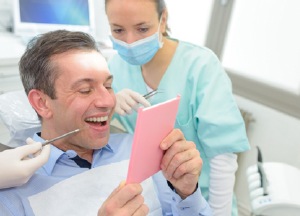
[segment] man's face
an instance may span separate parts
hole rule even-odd
[[[116,102],[114,93],[112,89],[112,77],[109,72],[106,62],[102,55],[94,51],[85,52],[79,51],[71,51],[69,52],[57,55],[52,58],[53,62],[57,67],[59,74],[58,78],[55,82],[55,87],[57,99],[48,101],[52,111],[52,116],[48,119],[44,119],[45,123],[50,120],[51,124],[46,124],[46,128],[43,127],[42,136],[46,133],[46,138],[52,138],[78,128],[82,130],[76,134],[57,142],[62,150],[71,149],[77,150],[94,149],[99,149],[107,144],[109,136],[109,125]]]

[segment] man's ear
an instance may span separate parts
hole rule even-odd
[[[50,98],[42,92],[36,89],[31,89],[28,95],[28,99],[31,105],[39,115],[43,118],[47,119],[51,117],[52,117],[52,111],[51,107],[49,103]]]

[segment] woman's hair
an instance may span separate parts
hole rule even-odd
[[[160,18],[164,10],[167,10],[166,4],[164,0],[152,0],[156,5],[156,9],[159,16],[158,17],[159,21],[160,19]],[[167,23],[168,18],[167,16],[166,24],[166,28],[164,33],[163,31],[163,36],[169,36],[169,34],[171,31]],[[109,0],[105,0],[105,10],[106,8],[107,3],[108,5]]]
[[[88,34],[81,32],[74,32],[63,30],[56,30],[58,31],[53,31],[43,34],[37,36],[31,40],[28,44],[25,52],[22,56],[19,63],[19,69],[21,78],[26,94],[28,94],[30,90],[37,89],[43,92],[53,99],[56,99],[56,94],[54,86],[56,80],[60,74],[59,70],[51,58],[55,55],[75,50],[86,51],[95,51],[100,52],[97,47],[95,40]]]

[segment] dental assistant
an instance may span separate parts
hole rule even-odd
[[[180,94],[181,100],[175,127],[182,130],[187,139],[193,140],[201,154],[203,161],[203,167],[199,183],[203,194],[208,201],[215,215],[237,215],[236,205],[233,201],[233,190],[235,179],[235,172],[238,166],[236,153],[245,151],[249,149],[249,145],[243,120],[232,93],[231,83],[216,55],[209,49],[176,39],[168,36],[167,15],[167,10],[164,0],[105,0],[105,8],[111,30],[111,38],[114,48],[119,53],[110,59],[109,64],[110,71],[114,76],[113,88],[116,92],[117,104],[115,116],[130,134],[134,131],[137,113],[131,111],[139,103],[148,106],[147,101],[141,96],[154,89],[161,92],[150,99],[151,104],[156,104],[175,97]],[[159,125],[159,115],[157,119]]]
[[[29,180],[36,170],[43,166],[48,160],[50,153],[50,146],[46,146],[42,148],[41,143],[33,141],[31,138],[26,139],[27,145],[21,146],[14,149],[10,149],[0,152],[0,189],[8,188],[25,184]],[[30,155],[34,155],[34,157],[29,158]]]

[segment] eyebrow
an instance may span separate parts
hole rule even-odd
[[[148,25],[146,22],[142,22],[134,25],[136,27],[142,25]],[[116,24],[112,23],[111,25],[115,27],[118,27],[123,28],[123,26],[121,25]]]
[[[106,79],[105,82],[112,80],[113,80],[113,75],[109,75]]]
[[[133,25],[135,26],[148,25],[149,25],[149,23],[143,22]]]
[[[92,83],[96,81],[93,79],[87,78],[83,78],[85,79],[81,79],[77,81],[71,85],[71,89],[74,89],[78,86],[83,83]],[[105,82],[112,80],[113,80],[113,75],[109,75],[108,77],[107,75]]]
[[[120,25],[112,23],[111,25],[117,27],[123,27]]]

